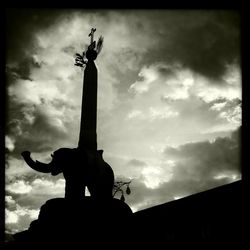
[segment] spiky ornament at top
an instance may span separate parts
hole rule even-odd
[[[97,30],[93,28],[92,27],[90,34],[89,33],[90,39],[90,44],[87,51],[82,53],[82,55],[81,55],[78,53],[76,53],[75,64],[76,66],[83,67],[87,64],[88,61],[93,61],[96,59],[102,48],[104,39],[103,36],[100,36],[96,45],[96,41],[94,41],[94,32]]]

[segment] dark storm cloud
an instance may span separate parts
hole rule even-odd
[[[45,28],[47,28],[54,24],[61,16],[65,14],[65,11],[61,10],[45,9],[8,9],[6,12],[6,54],[8,58],[12,61],[16,61],[23,60],[23,56],[26,55],[27,49],[28,47],[30,51],[34,49],[34,37],[35,33]]]
[[[171,158],[177,161],[177,164],[174,169],[174,180],[183,179],[196,179],[200,180],[213,179],[217,175],[222,173],[233,172],[240,173],[241,169],[240,154],[240,128],[233,133],[231,137],[216,138],[214,142],[205,141],[203,142],[188,143],[180,146],[177,148],[169,147],[165,149],[165,153],[168,158]]]
[[[27,56],[23,56],[21,59],[12,66],[6,66],[6,69],[7,83],[10,84],[14,82],[19,79],[28,80],[32,81],[32,79],[30,77],[31,69],[34,68],[40,68],[41,66],[44,62],[40,62],[40,63],[35,61],[34,58]]]
[[[135,159],[133,159],[129,160],[129,162],[127,164],[127,165],[132,166],[137,166],[135,167],[139,166],[137,167],[143,167],[147,165],[144,161],[139,160]]]
[[[67,138],[67,132],[61,130],[51,122],[51,117],[47,115],[46,110],[39,108],[35,105],[30,105],[31,110],[32,108],[31,115],[33,120],[34,121],[30,122],[25,118],[25,114],[27,114],[27,105],[18,104],[13,102],[10,106],[12,106],[13,112],[9,112],[8,122],[6,127],[7,129],[7,134],[14,136],[15,140],[15,148],[10,154],[20,156],[20,153],[25,150],[30,150],[34,152],[41,152],[51,150],[53,147],[55,140],[59,141]]]
[[[209,101],[209,106],[211,106],[211,107],[215,104],[221,103],[225,103],[225,108],[229,108],[229,109],[240,105],[241,107],[242,102],[243,101],[238,98],[235,98],[231,100],[229,100],[225,98],[218,98],[214,100],[210,102]]]
[[[157,69],[157,70],[160,74],[162,76],[166,78],[173,77],[175,76],[175,73],[173,69],[168,66],[166,66],[160,65]]]
[[[219,79],[225,72],[227,64],[231,64],[234,63],[239,64],[240,58],[240,17],[238,12],[234,11],[223,11],[215,10],[207,11],[203,10],[185,11],[172,11],[159,13],[158,18],[152,18],[151,25],[155,27],[155,40],[159,35],[160,39],[154,50],[148,52],[148,57],[146,56],[146,61],[161,60],[170,63],[176,62],[200,74],[212,79]]]
[[[36,33],[44,29],[48,28],[56,22],[64,13],[64,11],[44,9],[45,10],[33,9],[7,9],[6,13],[6,74],[7,84],[12,84],[16,79],[32,80],[30,77],[30,72],[32,68],[36,68],[41,66],[40,63],[36,62],[32,56],[36,52],[37,48],[37,44],[35,38]]]

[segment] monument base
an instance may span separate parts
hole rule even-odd
[[[41,207],[38,219],[32,222],[28,230],[15,234],[13,239],[15,240],[7,245],[13,249],[23,247],[27,249],[46,248],[56,247],[54,248],[56,249],[67,246],[71,248],[68,249],[96,249],[100,247],[100,249],[113,248],[116,246],[117,242],[122,241],[125,236],[125,238],[130,227],[132,227],[132,216],[133,214],[129,206],[125,203],[117,199],[108,199],[101,201],[90,197],[86,197],[79,201],[73,201],[62,198],[57,198],[49,200]]]

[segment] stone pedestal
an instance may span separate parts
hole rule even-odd
[[[67,246],[70,249],[106,249],[106,247],[113,249],[117,246],[117,242],[121,241],[125,238],[130,227],[132,228],[132,218],[133,214],[129,206],[125,203],[117,199],[96,200],[90,197],[86,197],[80,201],[69,201],[63,198],[58,198],[49,200],[41,207],[38,219],[32,222],[28,230],[14,235],[15,240],[12,244],[12,247],[20,248],[21,247],[31,249],[56,247],[56,249]]]

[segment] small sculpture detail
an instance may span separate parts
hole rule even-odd
[[[76,58],[75,59],[75,66],[84,67],[87,63],[89,59],[91,60],[95,60],[97,56],[101,51],[103,46],[104,39],[103,36],[100,36],[96,45],[96,41],[94,41],[94,32],[97,30],[94,28],[92,28],[90,34],[89,33],[90,40],[90,44],[88,47],[88,48],[87,52],[82,52],[82,55],[78,53],[75,54]]]

